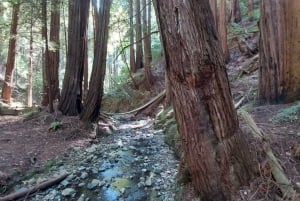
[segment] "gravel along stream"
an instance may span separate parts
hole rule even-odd
[[[148,120],[126,121],[118,120],[118,129],[112,134],[106,136],[100,137],[99,143],[95,144],[83,151],[78,150],[71,153],[67,162],[58,165],[54,174],[58,175],[66,172],[70,174],[66,179],[59,184],[45,191],[38,193],[27,199],[33,201],[49,200],[54,201],[74,200],[77,201],[174,201],[176,188],[175,179],[177,172],[179,163],[175,158],[172,150],[164,143],[162,131],[153,129],[153,120]],[[36,183],[38,179],[31,179],[27,183]]]

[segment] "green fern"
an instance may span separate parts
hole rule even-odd
[[[59,121],[54,121],[54,123],[53,121],[48,129],[50,131],[55,131],[60,128],[63,124],[63,122]]]

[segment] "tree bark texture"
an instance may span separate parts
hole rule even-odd
[[[228,51],[227,36],[227,23],[226,4],[226,0],[220,0],[219,14],[218,21],[219,24],[218,25],[219,36],[220,36],[222,47],[224,58],[226,63],[229,62],[230,58],[229,49]]]
[[[251,21],[253,17],[253,8],[254,10],[253,0],[248,0],[248,16]]]
[[[61,98],[59,106],[59,110],[61,110],[64,115],[75,116],[81,113],[82,109],[82,86],[83,80],[84,62],[85,48],[86,48],[84,39],[86,35],[87,29],[87,22],[89,11],[89,0],[78,0],[74,1],[69,1],[69,20],[68,43],[68,48],[66,69],[64,78],[62,91],[61,94]]]
[[[18,3],[13,5],[12,18],[11,22],[10,37],[8,50],[7,65],[6,63],[5,77],[3,86],[2,91],[2,97],[3,101],[10,104],[11,102],[12,89],[13,81],[13,74],[15,62],[16,50],[17,24],[18,24],[20,4]]]
[[[136,69],[142,68],[143,66],[143,54],[142,37],[142,30],[141,17],[140,0],[136,0],[135,2],[136,8],[136,30],[135,28],[136,34]]]
[[[80,116],[81,120],[88,122],[92,122],[96,120],[99,115],[101,107],[103,92],[105,74],[106,66],[107,44],[108,40],[108,27],[109,23],[110,13],[111,0],[93,0],[93,6],[96,7],[95,19],[96,25],[95,23],[96,33],[95,48],[93,66],[90,83],[90,86],[84,106],[83,111]]]
[[[42,0],[42,4],[41,2],[42,8],[42,37],[44,41],[45,46],[44,59],[44,65],[43,69],[45,70],[45,79],[46,86],[43,87],[44,91],[44,97],[47,101],[49,110],[50,113],[54,112],[53,101],[53,97],[54,95],[52,90],[51,89],[52,79],[51,75],[50,58],[49,46],[48,39],[47,17],[47,0]]]
[[[143,56],[145,83],[146,88],[149,92],[151,90],[152,82],[153,82],[152,78],[151,67],[151,44],[149,38],[151,34],[150,35],[148,31],[147,8],[147,2],[146,0],[142,0],[143,10],[142,18],[143,20],[143,42],[144,56]],[[150,6],[149,4],[148,6]]]
[[[204,200],[222,201],[227,200],[231,200],[231,194],[234,188],[246,183],[250,177],[251,169],[251,158],[243,135],[239,128],[238,118],[233,105],[227,76],[221,50],[221,45],[215,29],[212,14],[208,0],[199,1],[195,0],[184,1],[178,0],[156,0],[157,12],[159,19],[161,31],[166,58],[167,67],[166,67],[174,97],[173,102],[175,114],[178,125],[183,151],[183,162],[186,166],[194,187]]]
[[[59,59],[60,39],[59,35],[60,33],[60,1],[62,0],[52,0],[51,3],[51,12],[50,33],[50,42],[51,48],[49,51],[49,57],[50,77],[51,79],[50,88],[49,88],[52,92],[53,96],[51,101],[53,101],[60,98],[59,83]]]
[[[231,12],[230,21],[233,22],[237,23],[241,21],[242,20],[240,8],[240,4],[239,1],[241,0],[230,0],[231,2],[231,10],[230,8]]]
[[[215,27],[217,28],[218,23],[218,19],[217,4],[217,0],[209,0],[211,9],[212,11],[215,23]]]
[[[300,40],[300,2],[296,0],[287,1],[273,0],[265,0],[261,2],[260,37],[260,64],[259,89],[259,100],[261,104],[268,103],[273,104],[283,102],[291,102],[300,99],[300,56],[299,58],[300,50],[300,46],[298,41]]]

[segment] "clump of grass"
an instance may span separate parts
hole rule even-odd
[[[287,108],[279,110],[276,115],[275,115],[269,120],[276,123],[287,122],[292,122],[298,119],[299,115],[300,103],[300,101]]]

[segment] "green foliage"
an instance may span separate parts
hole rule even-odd
[[[235,36],[240,35],[242,35],[244,32],[244,30],[239,24],[235,23],[230,23],[228,29],[229,29],[229,33],[230,33]]]
[[[258,8],[256,9],[254,9],[253,12],[253,17],[255,21],[258,21],[260,17],[260,9]]]
[[[300,101],[287,108],[279,110],[276,115],[271,118],[270,121],[277,123],[286,122],[292,122],[298,119],[299,115],[300,103]]]
[[[59,121],[54,121],[54,123],[53,121],[48,129],[50,131],[55,131],[60,128],[63,124],[63,122]]]

